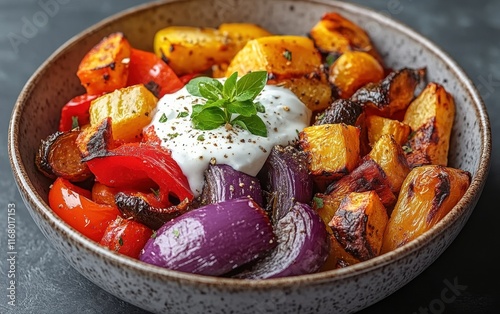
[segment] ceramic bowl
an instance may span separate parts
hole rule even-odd
[[[362,309],[391,294],[414,278],[433,262],[452,242],[464,225],[475,207],[486,179],[490,161],[491,139],[487,113],[478,92],[460,67],[435,45],[407,27],[387,17],[356,5],[333,1],[203,0],[156,2],[131,9],[107,19],[76,36],[55,52],[33,75],[21,93],[13,111],[9,131],[9,151],[11,164],[20,193],[34,220],[47,238],[72,266],[87,278],[110,293],[141,308],[155,312],[186,313],[347,313]],[[451,140],[450,165],[472,172],[472,183],[464,197],[442,221],[419,238],[392,252],[347,268],[308,275],[261,281],[250,281],[194,275],[154,267],[104,249],[75,231],[55,215],[47,205],[47,193],[51,182],[37,171],[34,165],[34,156],[41,139],[57,130],[60,109],[67,100],[84,92],[75,74],[80,60],[87,51],[104,36],[115,31],[123,31],[134,47],[151,50],[155,31],[169,25],[216,26],[223,22],[254,22],[275,33],[292,34],[305,34],[327,10],[339,12],[366,29],[390,67],[399,68],[404,66],[428,68],[428,80],[443,84],[456,100],[456,117]]]

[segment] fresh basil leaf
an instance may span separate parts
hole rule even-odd
[[[259,102],[255,102],[254,105],[256,109],[257,112],[261,113],[265,113],[265,107]]]
[[[251,72],[245,75],[238,80],[236,84],[236,94],[234,100],[238,101],[242,101],[251,100],[255,99],[265,86],[267,82],[267,71],[254,71],[256,72]]]
[[[217,80],[214,80],[210,81],[200,82],[198,85],[199,89],[199,93],[205,98],[209,100],[215,101],[221,99],[222,97],[222,91],[223,87],[221,83]]]
[[[199,97],[203,97],[199,91],[199,83],[202,82],[206,82],[211,81],[214,79],[207,77],[198,77],[191,80],[186,84],[186,88],[187,90],[191,95]]]
[[[231,121],[232,126],[233,125],[237,125],[247,130],[251,133],[258,136],[267,137],[267,128],[265,124],[261,118],[259,116],[255,115],[248,117],[247,117],[240,115]]]
[[[216,128],[224,124],[225,124],[225,114],[223,110],[217,107],[210,107],[205,109],[204,109],[192,118],[192,123],[194,128],[202,130],[211,130]]]
[[[192,109],[191,118],[193,118],[199,114],[204,108],[204,105],[198,104],[194,105],[193,104]]]
[[[223,97],[231,102],[236,92],[236,87],[238,74],[239,73],[235,72],[228,78],[227,78],[224,84],[223,89]]]
[[[257,114],[257,111],[252,101],[248,100],[247,101],[239,102],[232,102],[227,105],[227,109],[229,113],[239,114],[248,117]]]

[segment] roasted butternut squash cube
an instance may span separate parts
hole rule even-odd
[[[376,83],[384,78],[384,69],[376,59],[368,53],[359,51],[345,51],[329,68],[329,81],[334,87],[338,97],[344,99],[348,99],[360,88],[369,83]]]
[[[329,107],[315,117],[314,125],[331,124],[344,123],[344,124],[356,126],[358,124],[358,120],[360,116],[363,112],[363,107],[358,103],[345,99],[337,99],[331,103]]]
[[[339,207],[341,202],[346,196],[352,192],[357,192],[376,191],[378,195],[389,214],[393,207],[396,201],[396,197],[392,191],[391,186],[382,168],[373,160],[369,158],[365,158],[362,163],[349,174],[336,181],[329,185],[325,193],[317,193],[313,199],[313,207],[327,225],[330,222]]]
[[[446,166],[448,162],[448,153],[449,149],[451,132],[453,124],[455,112],[455,106],[453,96],[446,91],[444,87],[436,83],[429,83],[419,96],[411,103],[406,112],[403,122],[409,125],[415,133],[413,135],[406,145],[408,149],[407,157],[411,167],[427,164],[433,164]]]
[[[238,23],[227,23],[221,25],[219,29],[202,27],[177,26],[172,26],[161,29],[155,34],[154,41],[154,50],[156,54],[166,60],[176,74],[181,75],[206,71],[216,64],[229,63],[236,53],[245,45],[248,40],[271,34],[264,29],[254,24]]]
[[[375,191],[366,191],[368,192],[356,193],[356,192],[348,194],[342,201],[332,220],[329,223],[335,237],[341,246],[354,257],[362,261],[370,259],[379,255],[382,245],[383,236],[388,220],[387,212]]]
[[[236,72],[241,76],[253,71],[266,70],[269,77],[268,84],[273,85],[279,85],[290,89],[307,107],[313,111],[317,111],[327,108],[331,101],[331,89],[324,72],[321,68],[322,64],[321,56],[310,39],[302,36],[267,36],[248,41],[246,45],[237,53],[230,63],[226,71],[226,77]]]
[[[135,141],[140,139],[143,128],[150,123],[153,115],[152,113],[156,106],[158,100],[144,85],[140,84],[120,89],[108,94],[103,95],[92,102],[89,110],[91,126],[97,125],[101,123],[103,119],[110,117],[112,125],[112,132],[114,139],[126,142]]]
[[[330,53],[337,54],[341,54],[347,51],[361,51],[366,52],[373,56],[376,60],[383,64],[383,61],[375,47],[371,41],[367,33],[359,26],[338,13],[332,12],[327,12],[321,19],[310,31],[309,35],[314,41],[316,45],[321,52],[326,54]]]
[[[111,92],[117,89],[125,87],[128,79],[128,64],[131,51],[131,47],[128,41],[122,33],[118,32],[110,35],[104,38],[88,52],[83,58],[80,63],[77,71],[77,75],[81,83],[85,88],[88,94],[93,95],[98,95],[104,93]]]
[[[391,135],[398,145],[402,145],[408,141],[408,138],[411,132],[410,126],[397,120],[395,120],[375,115],[370,115],[366,117],[366,126],[367,128],[369,145],[373,147],[378,140],[384,135]]]
[[[462,170],[436,165],[429,165],[415,168],[410,172],[404,182],[397,202],[390,218],[385,232],[382,250],[383,253],[388,252],[404,245],[430,229],[451,211],[454,206],[458,203],[470,185],[471,175],[467,172]]]
[[[329,234],[330,244],[330,251],[327,259],[320,269],[319,272],[325,271],[342,268],[356,264],[360,262],[360,260],[356,259],[353,255],[347,252],[338,241],[333,234]]]
[[[299,147],[308,154],[309,168],[312,175],[321,179],[332,181],[341,177],[352,171],[358,165],[359,159],[359,129],[353,126],[349,126],[344,124],[326,124],[307,127],[299,134]]]
[[[392,72],[378,83],[369,83],[355,92],[351,99],[373,109],[378,115],[390,118],[394,118],[395,114],[406,109],[414,97],[416,88],[423,79],[425,75],[425,69],[415,69],[403,68],[403,69]]]
[[[394,139],[391,135],[385,134],[376,142],[368,156],[377,163],[384,172],[389,183],[392,191],[396,196],[399,193],[402,183],[410,171],[405,154],[401,147]]]

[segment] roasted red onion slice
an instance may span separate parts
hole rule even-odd
[[[216,276],[224,274],[240,266],[265,255],[268,251],[276,246],[276,241],[270,221],[263,209],[251,199],[243,198],[219,203],[207,205],[188,212],[168,222],[157,231],[156,236],[148,241],[139,257],[141,261],[170,269],[199,274]]]
[[[325,226],[322,220],[314,210],[308,205],[300,203],[296,203],[288,213],[275,224],[275,231],[278,241],[278,245],[272,250],[270,254],[253,264],[250,269],[235,275],[236,278],[257,279],[262,279],[292,276],[313,273],[317,271],[325,262],[328,256],[330,243]]]
[[[313,193],[313,185],[312,178],[309,174],[307,164],[307,155],[292,146],[283,147],[279,145],[273,147],[269,156],[263,168],[260,172],[258,177],[260,178],[263,189],[269,193],[267,201],[267,209],[272,209],[274,222],[285,216],[292,207],[295,202],[308,203],[311,201]]]
[[[201,205],[213,204],[228,200],[244,197],[249,197],[262,207],[263,203],[262,192],[260,183],[258,179],[254,177],[234,169],[231,166],[223,164],[210,164],[208,169],[205,172],[205,182],[201,197]]]

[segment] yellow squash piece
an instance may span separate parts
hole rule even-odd
[[[388,220],[387,212],[379,197],[375,191],[369,191],[360,193],[350,193],[344,198],[329,225],[333,231],[333,234],[341,246],[349,253],[357,259],[363,261],[370,259],[379,255],[382,245],[383,236]]]
[[[110,35],[104,38],[86,54],[80,63],[77,72],[77,76],[89,95],[96,95],[113,91],[117,89],[125,87],[128,79],[128,64],[131,51],[131,47],[128,41],[122,33],[118,32]]]
[[[411,167],[429,164],[433,164],[446,166],[448,162],[448,154],[450,142],[450,137],[454,119],[455,111],[455,106],[453,98],[445,89],[444,87],[436,83],[429,83],[417,98],[411,103],[406,112],[403,122],[409,125],[415,133],[408,142],[408,160]]]
[[[359,153],[359,138],[360,130],[356,127],[343,124],[325,124],[306,127],[299,135],[299,147],[308,154],[309,168],[311,174],[327,181],[332,181],[341,177],[352,171],[358,164],[360,156]]]
[[[144,127],[150,123],[158,100],[152,93],[141,84],[117,90],[111,93],[102,96],[96,99],[92,102],[89,110],[91,126],[100,124],[103,119],[110,117],[112,125],[112,132],[114,140],[118,140],[127,142],[139,140]]]
[[[229,63],[236,53],[245,45],[248,40],[264,36],[272,35],[264,29],[254,24],[238,23],[228,23],[220,25],[220,29],[182,26],[172,26],[160,30],[155,34],[154,43],[154,50],[156,54],[166,60],[177,75],[182,75],[192,73],[199,73],[210,69],[213,65]]]
[[[397,248],[411,241],[431,228],[435,225],[455,206],[465,193],[469,186],[471,178],[470,173],[457,169],[436,165],[429,165],[415,168],[410,172],[404,182],[397,202],[392,213],[387,226],[384,237],[382,252],[388,252]]]
[[[397,120],[387,118],[375,115],[369,115],[365,120],[367,129],[369,145],[372,146],[384,135],[391,135],[398,144],[402,145],[408,141],[408,138],[411,132],[410,126]]]
[[[321,68],[322,62],[320,53],[315,47],[313,42],[309,38],[301,36],[268,36],[248,41],[246,45],[240,50],[232,60],[229,65],[226,72],[226,77],[237,71],[240,77],[252,71],[264,70],[268,72],[269,78],[268,84],[283,86],[294,92],[313,112],[327,108],[331,102],[331,89],[327,80],[326,75]]]

